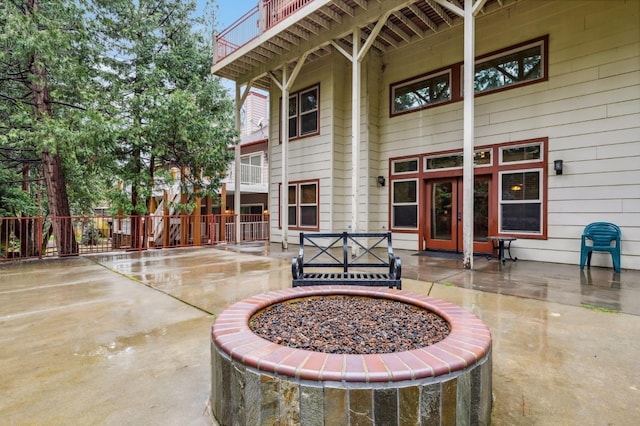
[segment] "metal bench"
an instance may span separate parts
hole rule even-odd
[[[393,288],[401,289],[401,259],[393,254],[391,232],[383,233],[326,233],[310,234],[300,233],[299,254],[292,259],[292,287],[300,286],[323,285],[343,285],[386,286]],[[321,269],[323,268],[340,268],[342,272],[309,271],[309,269]],[[306,242],[309,251],[316,251],[306,260],[304,256]],[[352,258],[349,254],[349,245],[355,247],[358,254]],[[385,269],[379,272],[364,272],[360,270],[371,268]],[[342,250],[341,256],[338,249]]]

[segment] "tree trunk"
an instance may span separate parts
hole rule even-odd
[[[78,254],[78,245],[75,238],[70,215],[70,210],[63,171],[59,152],[52,154],[45,146],[41,155],[48,199],[49,214],[52,218],[53,229],[59,255],[67,255]],[[36,53],[31,60],[30,68],[33,78],[30,86],[33,98],[35,116],[38,121],[42,121],[46,117],[52,117],[52,112],[47,81],[46,68]],[[39,7],[39,0],[27,0],[27,13],[33,15]]]

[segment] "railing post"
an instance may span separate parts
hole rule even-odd
[[[343,242],[342,246],[343,252],[343,272],[347,273],[348,269],[348,249],[347,245],[348,241],[348,236],[347,231],[343,232]]]

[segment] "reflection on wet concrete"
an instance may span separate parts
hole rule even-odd
[[[0,381],[2,385],[0,416],[6,424],[212,424],[205,408],[210,386],[210,329],[215,315],[231,304],[256,294],[291,286],[291,260],[298,248],[285,251],[275,244],[254,244],[217,249],[203,248],[159,250],[113,255],[0,264]],[[495,399],[492,420],[493,425],[570,424],[632,424],[640,415],[640,372],[636,361],[640,348],[640,272],[624,270],[617,275],[605,267],[581,271],[577,265],[560,265],[521,261],[504,264],[484,259],[476,260],[474,271],[463,271],[456,260],[437,260],[414,256],[412,252],[397,250],[403,262],[403,289],[446,299],[473,312],[490,327],[493,337],[493,390]]]

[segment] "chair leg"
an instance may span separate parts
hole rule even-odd
[[[594,252],[590,251],[588,252],[587,261],[587,268],[590,269],[590,266],[592,254]]]
[[[587,254],[585,250],[581,250],[580,257],[580,269],[584,269],[585,264],[586,260]]]
[[[620,257],[613,253],[612,254],[612,259],[613,265],[615,272],[620,273]]]

